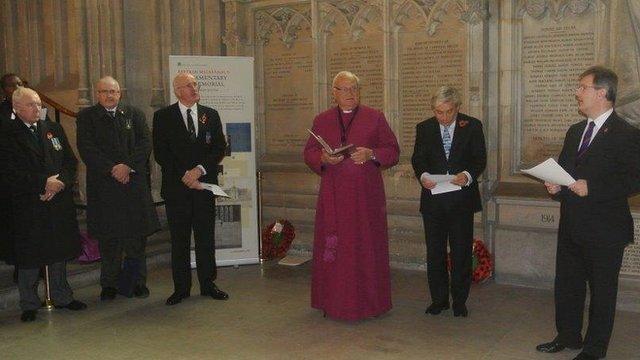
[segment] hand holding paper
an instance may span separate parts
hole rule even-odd
[[[569,186],[577,181],[561,167],[553,158],[550,158],[540,164],[533,167],[529,169],[523,169],[522,172],[528,174],[544,181],[551,184],[556,184],[565,186]]]
[[[428,175],[427,178],[431,181],[436,183],[435,187],[430,190],[433,195],[449,192],[460,190],[461,186],[456,185],[450,182],[455,178],[455,175]]]
[[[207,183],[202,182],[201,184],[204,190],[206,190],[211,191],[214,195],[228,198],[231,197],[218,186],[218,185]]]

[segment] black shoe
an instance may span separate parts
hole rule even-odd
[[[109,300],[114,300],[117,294],[117,289],[112,287],[104,287],[101,292],[100,297],[102,301]]]
[[[149,297],[150,293],[148,288],[144,285],[137,285],[134,290],[133,295],[137,298],[145,298]]]
[[[453,308],[453,313],[454,317],[467,317],[468,315],[468,310],[465,304],[462,305],[453,305],[452,310]]]
[[[21,315],[21,321],[24,322],[32,322],[36,320],[36,318],[37,310],[25,310],[27,311],[23,311]]]
[[[449,304],[447,303],[441,304],[435,303],[430,304],[425,311],[425,314],[437,315],[441,313],[444,310],[446,310],[450,308]]]
[[[567,348],[575,350],[583,347],[579,345],[575,346],[569,346],[565,345],[555,338],[553,341],[536,346],[536,350],[540,352],[549,353],[556,353],[561,351]]]
[[[166,305],[170,306],[175,305],[179,303],[184,299],[188,298],[191,295],[187,293],[182,293],[174,292],[166,301]]]
[[[211,283],[211,287],[208,291],[204,291],[200,294],[204,296],[209,296],[214,299],[217,300],[228,300],[229,296],[227,293],[219,289],[218,288],[215,283]]]
[[[66,309],[74,311],[78,311],[83,310],[87,308],[87,305],[84,303],[76,300],[72,300],[71,302],[66,305],[60,306],[55,305],[55,308],[60,309]]]
[[[601,358],[588,354],[584,352],[582,352],[578,354],[573,360],[596,360]]]

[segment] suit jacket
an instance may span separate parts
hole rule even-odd
[[[559,163],[575,180],[582,179],[587,180],[588,196],[580,197],[564,186],[556,197],[561,201],[561,215],[559,227],[560,241],[569,238],[574,242],[597,246],[622,246],[633,241],[633,222],[628,203],[628,197],[640,190],[640,131],[629,124],[613,112],[601,127],[584,154],[578,159],[577,153],[587,121],[585,120],[571,126],[567,132],[559,159]]]
[[[181,180],[186,171],[200,165],[205,168],[206,174],[200,178],[201,182],[217,184],[217,179],[219,164],[225,155],[226,141],[222,129],[220,118],[216,110],[198,104],[198,120],[198,133],[195,141],[192,141],[177,102],[169,106],[155,112],[153,122],[153,145],[156,162],[162,167],[162,181],[161,194],[163,198],[169,202],[189,196],[193,191],[183,184]]]
[[[416,125],[416,140],[412,157],[412,163],[415,175],[419,179],[424,172],[431,174],[456,174],[467,170],[473,178],[472,183],[458,191],[444,194],[432,195],[431,191],[422,187],[420,206],[420,211],[424,214],[429,214],[431,205],[436,201],[440,200],[450,202],[459,210],[477,212],[482,208],[477,179],[484,171],[486,164],[486,150],[482,124],[479,120],[458,112],[449,159],[447,159],[444,150],[439,124],[435,117],[430,118]]]
[[[47,121],[38,121],[38,142],[20,118],[9,121],[8,128],[0,142],[0,162],[4,165],[0,169],[1,175],[5,176],[11,185],[16,263],[23,268],[34,268],[74,258],[78,255],[80,248],[76,212],[72,194],[75,180],[77,161],[70,147],[63,129],[59,124]],[[49,201],[42,201],[38,198],[44,191],[47,178],[58,173],[60,179],[66,187]]]
[[[150,134],[144,113],[135,107],[119,104],[113,119],[102,105],[97,104],[79,111],[77,121],[77,144],[80,155],[87,167],[87,223],[89,233],[98,238],[118,238],[146,236],[158,230],[159,223],[152,199],[149,184],[149,169],[148,162],[152,147]],[[122,162],[132,169],[129,183],[123,185],[111,176],[113,166]]]

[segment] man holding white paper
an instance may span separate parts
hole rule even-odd
[[[435,116],[418,124],[416,128],[416,139],[412,161],[413,169],[422,186],[420,209],[424,222],[427,250],[427,273],[432,303],[426,309],[427,314],[436,315],[449,308],[449,293],[451,293],[454,316],[467,317],[466,303],[471,283],[472,267],[473,221],[474,213],[481,210],[481,202],[477,180],[486,167],[486,150],[482,125],[479,120],[458,112],[462,99],[456,89],[444,86],[440,88],[430,100]],[[449,283],[449,275],[446,264],[447,254],[447,241],[451,250],[452,267],[451,276],[451,287]]]
[[[616,304],[618,277],[625,247],[634,239],[634,226],[628,203],[628,197],[640,191],[640,131],[618,117],[613,108],[616,99],[617,75],[609,69],[596,65],[582,73],[575,94],[580,114],[588,118],[573,125],[567,132],[558,162],[576,181],[567,186],[545,183],[548,192],[561,202],[556,260],[555,297],[556,326],[557,336],[550,342],[538,345],[537,350],[541,352],[553,353],[569,348],[583,350],[573,359],[582,360],[598,359],[605,357],[613,326]],[[583,316],[587,284],[589,284],[590,298],[589,320],[586,335],[582,336]]]

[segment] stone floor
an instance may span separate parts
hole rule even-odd
[[[230,293],[230,301],[222,302],[195,295],[176,306],[168,307],[163,304],[172,289],[169,268],[156,268],[150,273],[149,284],[151,295],[149,299],[127,299],[119,297],[114,302],[105,303],[98,301],[99,287],[95,285],[76,290],[75,297],[88,303],[89,309],[80,313],[58,310],[51,313],[41,310],[35,323],[24,324],[19,321],[20,311],[15,309],[0,311],[0,359],[498,359],[570,359],[577,353],[573,350],[553,355],[535,353],[534,346],[553,337],[553,304],[551,291],[498,285],[491,282],[474,287],[468,304],[471,315],[467,318],[454,318],[450,311],[436,317],[424,315],[427,294],[425,274],[417,271],[393,269],[393,311],[379,318],[353,323],[325,319],[320,312],[309,308],[310,266],[286,267],[271,263],[220,269],[218,285]],[[608,359],[640,359],[640,313],[618,312]]]

